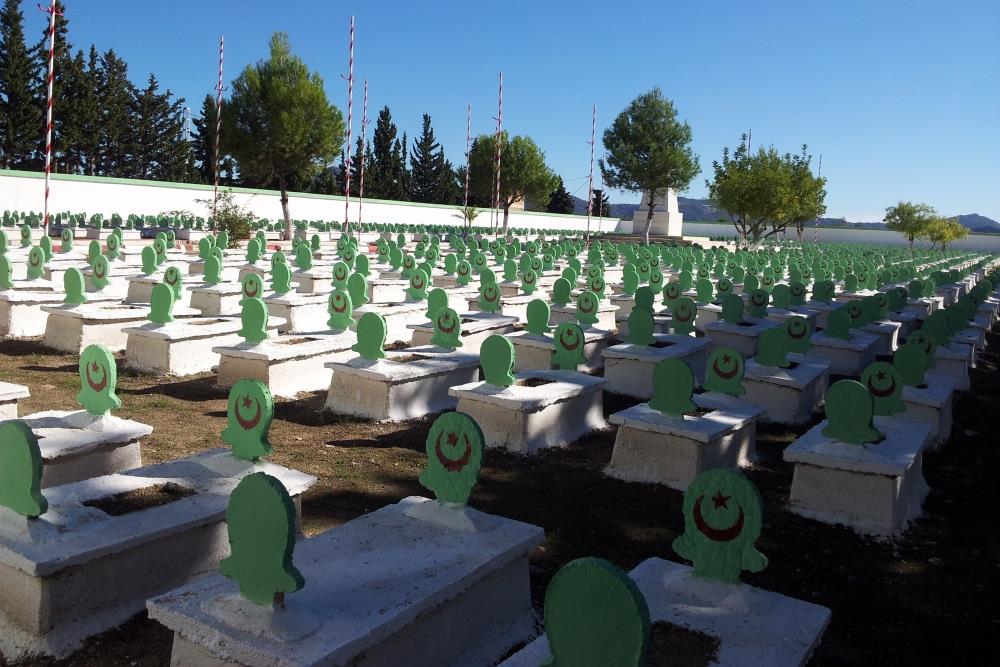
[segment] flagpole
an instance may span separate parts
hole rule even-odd
[[[218,189],[219,184],[220,160],[221,112],[224,86],[223,81],[224,47],[224,35],[220,37],[219,62],[219,76],[216,89],[217,93],[216,122],[214,142],[214,161],[213,165],[214,177],[213,204],[213,223],[217,215]]]
[[[348,112],[346,133],[344,193],[345,197],[344,231],[350,233],[349,210],[350,189],[351,179],[352,157],[351,145],[353,137],[352,123],[353,107],[353,87],[354,77],[353,73],[355,32],[355,18],[353,15],[350,20],[349,53],[349,71],[347,79],[348,85]]]
[[[45,171],[43,228],[47,234],[49,224],[49,204],[52,148],[53,108],[54,60],[56,17],[58,12],[56,2],[58,0],[52,0],[51,7],[47,10],[50,15],[49,38],[49,49],[47,83],[46,130],[45,153]]]
[[[593,177],[596,127],[596,104],[594,104],[592,114],[592,131],[589,143],[591,149],[590,154],[590,166],[588,192],[586,237],[585,242],[589,246],[590,240],[591,220],[593,196]]]
[[[367,126],[369,122],[367,118],[368,96],[368,80],[364,79],[363,109],[363,115],[361,123],[362,134],[361,141],[361,163],[359,169],[359,187],[358,210],[358,224],[360,225],[362,221],[362,206],[364,190],[364,178],[365,174]]]

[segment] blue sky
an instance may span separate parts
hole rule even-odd
[[[142,82],[150,71],[195,109],[216,84],[218,35],[226,35],[226,80],[232,80],[243,66],[264,57],[269,36],[277,29],[289,33],[293,50],[324,77],[331,101],[343,110],[346,105],[347,33],[350,14],[357,20],[355,131],[361,114],[360,81],[370,79],[369,116],[388,104],[398,125],[412,136],[419,130],[421,113],[430,112],[436,132],[453,162],[464,161],[466,103],[473,102],[473,133],[493,131],[498,70],[504,70],[504,125],[513,133],[533,136],[571,192],[586,197],[592,103],[598,106],[598,135],[635,95],[659,85],[691,125],[703,172],[686,194],[703,197],[705,176],[724,145],[735,145],[740,133],[752,127],[754,144],[772,144],[784,153],[807,143],[829,181],[828,214],[856,220],[880,219],[885,207],[903,199],[927,202],[946,214],[977,212],[1000,220],[1000,1],[996,0],[770,0],[646,0],[622,3],[556,0],[485,2],[275,2],[271,0],[138,2],[122,0],[67,0],[71,40],[76,47],[113,48],[129,62],[132,79]],[[24,8],[32,40],[43,29],[45,17],[29,2]],[[637,201],[637,195],[618,193],[612,201]]]

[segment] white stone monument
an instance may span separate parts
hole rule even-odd
[[[682,237],[683,214],[679,210],[678,199],[675,191],[668,189],[665,195],[659,195],[654,199],[653,217],[651,222],[650,235],[665,235],[675,237]],[[633,233],[642,234],[649,210],[649,203],[648,196],[644,193],[639,208],[633,213]]]

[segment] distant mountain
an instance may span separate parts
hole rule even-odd
[[[729,221],[728,215],[714,206],[706,199],[678,197],[678,206],[686,221],[694,222],[705,221]],[[1000,233],[1000,222],[978,214],[963,214],[957,216],[959,222],[973,232],[980,233]],[[874,230],[887,228],[883,221],[849,221],[844,218],[825,217],[819,220],[819,227],[861,228]],[[640,207],[638,203],[611,203],[611,216],[626,220],[632,220],[634,212]],[[574,214],[586,215],[587,201],[574,195]]]

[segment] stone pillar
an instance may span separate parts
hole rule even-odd
[[[650,231],[650,235],[664,235],[676,237],[682,237],[683,214],[679,211],[677,195],[673,190],[668,190],[665,196],[661,195],[657,196],[654,201],[654,211]],[[649,209],[648,197],[644,194],[640,205],[633,215],[633,234],[639,234],[643,232]]]

